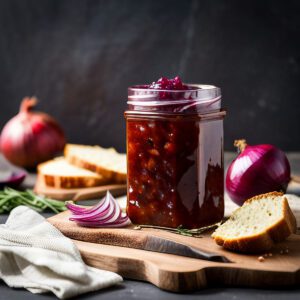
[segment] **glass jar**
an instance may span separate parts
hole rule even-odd
[[[198,228],[220,222],[224,215],[224,179],[223,156],[223,119],[226,111],[221,110],[221,92],[219,88],[209,85],[186,85],[187,90],[160,90],[150,89],[145,86],[133,86],[128,89],[128,109],[125,113],[127,136],[127,212],[133,224],[145,224],[175,228],[181,225],[185,228]]]

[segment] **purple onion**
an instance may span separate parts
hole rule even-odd
[[[58,153],[64,149],[65,141],[65,137],[63,131],[57,122],[50,116],[44,113],[31,110],[37,105],[37,99],[34,97],[31,98],[27,97],[22,100],[19,113],[7,122],[3,128],[1,133],[0,144],[1,151],[8,161],[9,161],[15,165],[26,168],[33,168],[39,163],[53,158]]]
[[[106,195],[99,203],[92,207],[88,208],[74,204],[71,202],[66,202],[66,207],[73,213],[68,220],[75,221],[79,226],[90,227],[124,227],[130,224],[130,221],[126,213],[122,213],[121,209],[118,203],[108,191]]]
[[[290,165],[284,152],[274,146],[267,144],[253,146],[247,145],[245,140],[236,140],[234,144],[239,150],[239,155],[229,166],[226,176],[226,190],[232,201],[241,206],[244,202],[246,200],[256,195],[274,191],[279,191],[286,192],[287,187],[290,180]]]
[[[20,170],[21,171],[16,171],[8,172],[7,176],[3,177],[5,178],[0,178],[0,188],[4,188],[5,186],[13,188],[17,188],[24,180],[27,175],[28,174],[24,171]]]

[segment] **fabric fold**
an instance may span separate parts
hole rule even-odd
[[[33,293],[53,292],[58,298],[63,299],[69,298],[80,294],[105,288],[121,282],[122,278],[119,275],[112,272],[101,270],[85,265],[75,244],[35,211],[25,206],[20,206],[11,211],[6,223],[0,225],[0,277],[5,283],[11,287],[20,288],[25,288]]]

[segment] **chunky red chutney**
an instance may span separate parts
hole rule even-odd
[[[125,113],[127,124],[127,150],[128,172],[128,195],[127,212],[132,222],[136,224],[147,224],[159,226],[174,227],[182,226],[186,228],[197,228],[219,222],[224,216],[224,202],[223,197],[224,189],[223,166],[223,119],[224,113],[216,111],[209,114],[182,113],[166,112],[138,111],[130,110]],[[166,84],[168,90],[187,90],[187,87],[176,78],[172,81],[164,78],[151,85],[147,89],[153,88],[158,90],[166,89]],[[161,99],[161,91],[158,98]]]

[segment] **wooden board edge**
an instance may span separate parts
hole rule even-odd
[[[91,266],[115,272],[128,279],[138,280],[150,282],[159,288],[167,291],[179,293],[199,290],[209,286],[233,286],[263,288],[284,288],[300,285],[300,268],[292,272],[282,271],[260,270],[242,267],[238,264],[228,264],[218,263],[211,264],[211,262],[204,261],[202,267],[192,270],[179,272],[160,266],[154,261],[146,261],[140,256],[131,257],[131,258],[121,256],[117,258],[102,253],[101,256],[95,256],[81,246],[90,243],[78,241],[74,241],[78,247],[84,261]],[[173,262],[176,256],[170,254],[152,253],[151,256],[159,255],[163,255],[167,258],[171,256]],[[122,247],[103,245],[105,249],[106,247],[120,248],[120,252],[122,252]],[[132,249],[131,250],[139,251],[141,255],[148,251]],[[191,262],[195,262],[196,259],[183,257]],[[135,272],[137,268],[140,272]]]

